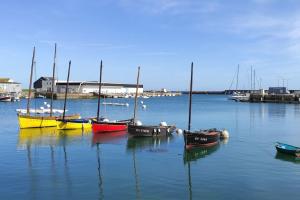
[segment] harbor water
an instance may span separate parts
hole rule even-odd
[[[188,152],[184,151],[184,143],[183,136],[174,133],[172,137],[156,139],[152,138],[132,138],[121,133],[111,134],[94,134],[88,131],[58,131],[52,128],[40,129],[27,129],[19,130],[16,112],[17,108],[25,108],[26,100],[13,103],[0,103],[0,189],[1,199],[268,199],[272,200],[285,198],[298,199],[300,186],[300,162],[293,157],[277,154],[274,144],[279,141],[300,147],[300,104],[294,104],[242,103],[230,101],[224,95],[193,95],[192,129],[226,128],[230,134],[230,138],[211,149],[198,149]],[[182,129],[187,128],[188,110],[188,95],[173,97],[158,97],[146,99],[139,99],[139,105],[138,118],[145,124],[158,124],[162,121],[173,124]],[[101,115],[106,116],[111,119],[127,119],[133,117],[133,99],[106,99],[107,102],[129,103],[129,107],[101,105]],[[96,98],[87,100],[69,100],[67,104],[68,114],[79,113],[84,117],[96,116],[97,104]],[[37,99],[31,103],[32,108],[43,106],[44,99]],[[61,99],[54,102],[55,108],[62,108],[64,103]],[[142,109],[141,100],[147,105],[146,109]]]

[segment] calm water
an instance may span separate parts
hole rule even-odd
[[[173,137],[162,139],[142,138],[137,140],[120,134],[109,136],[94,135],[88,132],[74,131],[63,131],[59,132],[52,129],[19,130],[15,109],[21,107],[25,107],[26,102],[14,103],[0,103],[1,128],[0,133],[0,199],[137,199],[280,199],[288,197],[295,199],[299,199],[300,179],[300,164],[293,158],[275,154],[274,142],[279,141],[300,146],[300,105],[272,104],[257,104],[239,103],[228,101],[225,96],[216,96],[194,95],[192,128],[227,128],[230,134],[229,140],[212,149],[206,150],[199,150],[188,153],[183,150],[183,136],[174,134]],[[186,128],[187,120],[187,95],[179,97],[166,97],[147,99],[143,99],[148,109],[139,111],[138,116],[144,124],[156,124],[164,120],[171,124],[175,124],[180,128]],[[95,116],[97,100],[69,100],[68,105],[69,113],[81,113],[84,117]],[[132,117],[133,99],[113,99],[109,101],[130,102],[130,108],[118,107],[102,107],[103,114],[113,119],[123,119]],[[32,106],[42,106],[43,100],[37,100]],[[62,101],[55,101],[56,107],[62,107]]]

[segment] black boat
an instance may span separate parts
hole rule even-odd
[[[192,101],[192,97],[193,77],[193,63],[191,63],[191,73],[190,82],[189,101],[189,113],[188,126],[188,130],[184,130],[185,149],[189,149],[195,147],[208,147],[213,146],[218,144],[222,133],[222,131],[215,129],[202,130],[192,131],[190,130],[191,126],[191,117]]]
[[[133,122],[129,124],[128,125],[128,133],[133,136],[138,137],[154,137],[167,136],[171,134],[176,128],[174,125],[170,126],[168,125],[164,122],[162,122],[158,125],[142,125],[141,122],[136,120],[137,108],[137,103],[138,89],[139,83],[140,67],[138,67],[138,71],[136,89],[135,100],[134,113]]]

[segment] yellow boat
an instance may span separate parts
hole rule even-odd
[[[53,117],[47,116],[35,116],[18,114],[19,125],[21,129],[28,128],[35,128],[52,127],[56,127],[57,125],[57,124],[56,120],[62,117],[51,116]],[[68,116],[65,116],[65,119],[79,119],[80,117],[80,115],[72,115]]]
[[[90,121],[89,120],[81,119],[71,119],[69,120],[57,120],[57,129],[60,130],[67,130],[78,129],[87,130],[85,131],[91,130],[92,126]]]

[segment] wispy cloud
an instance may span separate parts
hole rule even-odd
[[[209,13],[217,11],[219,9],[220,5],[217,1],[211,0],[198,1],[188,0],[120,0],[120,5],[124,7],[152,14],[174,14],[172,15],[191,13]]]

